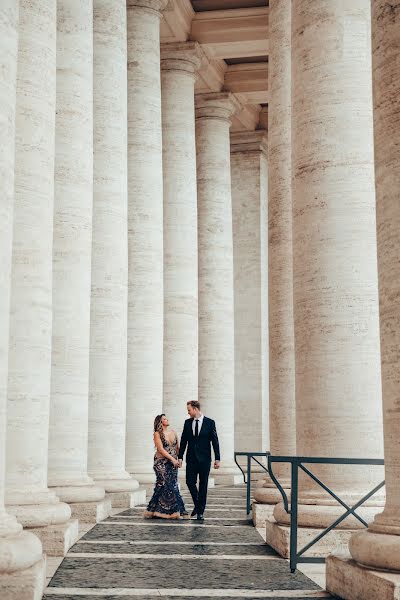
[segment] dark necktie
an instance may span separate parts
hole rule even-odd
[[[198,427],[199,429],[199,422],[197,418],[195,421],[195,437],[198,437],[199,432]]]

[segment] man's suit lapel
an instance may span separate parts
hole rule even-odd
[[[202,426],[200,430],[199,437],[206,434],[207,433],[206,428],[207,430],[207,418],[205,417],[203,417],[203,421]]]

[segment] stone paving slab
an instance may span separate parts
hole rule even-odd
[[[147,525],[121,525],[99,524],[83,536],[82,540],[148,540],[169,541],[173,540],[178,541],[198,541],[205,542],[209,541],[228,542],[237,542],[239,538],[241,542],[251,542],[264,544],[264,542],[255,530],[249,526],[239,527],[219,527],[195,525],[173,525],[172,523],[156,524],[152,522]]]
[[[227,554],[234,555],[267,556],[279,556],[271,547],[266,544],[236,545],[228,545],[222,544],[214,545],[206,544],[202,545],[196,544],[138,544],[133,542],[125,544],[94,544],[82,543],[76,544],[70,549],[70,554],[81,553],[140,554],[155,554],[171,556],[178,554],[187,555],[189,554],[198,556]]]
[[[204,515],[207,518],[234,518],[246,520],[250,520],[250,516],[247,515],[245,509],[240,509],[238,510],[229,508],[223,509],[215,509],[210,505],[208,509],[206,508]],[[126,510],[115,516],[122,517],[126,517],[126,516],[138,518],[143,518],[143,514],[144,510],[141,506],[139,511],[136,506],[136,509],[132,509]]]
[[[228,505],[236,507],[242,507],[244,510],[246,507],[246,498],[240,498],[222,497],[214,497],[212,498],[208,496],[207,499],[207,505]],[[192,506],[193,504],[191,498],[183,497],[185,504]]]
[[[45,594],[42,600],[88,600],[97,598],[100,600],[138,600],[140,596],[79,596],[65,596],[61,595]],[[157,593],[152,596],[147,595],[145,596],[141,595],[140,600],[159,598],[163,598],[165,600],[216,600],[217,597],[220,600],[236,600],[240,597],[243,598],[243,596],[178,596],[161,596]],[[305,599],[305,595],[295,596],[267,596],[246,596],[246,600],[296,600]],[[332,599],[332,596],[320,596],[322,595],[313,596],[308,596],[309,600],[327,600]]]
[[[207,493],[210,495],[214,495],[219,496],[217,495],[236,496],[246,496],[246,488],[241,488],[236,489],[236,487],[233,489],[229,489],[225,487],[220,487],[218,486],[213,488],[209,488]],[[185,482],[185,484],[181,488],[181,493],[186,494],[190,494]]]
[[[237,519],[229,515],[225,515],[225,517],[215,517],[212,513],[208,513],[205,517],[205,522],[209,524],[227,526],[237,525],[254,527],[251,519]],[[148,522],[149,520],[139,516],[116,515],[103,520],[102,523],[115,522],[127,522],[132,521],[138,523]],[[187,526],[188,520],[180,520],[175,521],[183,526]],[[152,522],[164,522],[163,519],[153,519]]]
[[[277,559],[266,561],[236,560],[225,559],[210,561],[195,569],[195,563],[175,560],[166,571],[166,558],[131,559],[98,557],[82,558],[74,558],[69,554],[51,580],[51,587],[93,588],[161,588],[166,586],[176,588],[238,589],[287,590],[316,590],[320,588],[299,571],[289,577],[287,562]]]

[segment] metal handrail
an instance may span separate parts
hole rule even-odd
[[[325,563],[325,557],[305,557],[304,553],[332,530],[351,514],[366,527],[368,526],[365,520],[358,515],[355,511],[385,485],[385,480],[376,486],[352,507],[349,506],[303,464],[327,464],[360,465],[384,465],[384,459],[337,458],[282,456],[274,456],[268,455],[268,471],[271,478],[281,493],[285,510],[290,516],[290,570],[294,574],[298,563]],[[299,551],[297,542],[298,534],[298,481],[299,469],[306,473],[309,477],[346,509],[344,513]],[[291,463],[291,494],[290,509],[287,495],[272,470],[272,463]]]
[[[265,452],[234,452],[234,459],[236,464],[242,473],[244,482],[246,485],[247,494],[246,492],[246,512],[247,516],[250,513],[252,505],[251,502],[251,473],[252,459],[268,473],[268,468],[263,465],[256,457],[263,457],[268,458],[270,455],[270,451]],[[245,473],[240,465],[237,460],[238,456],[243,456],[247,457],[247,481]]]

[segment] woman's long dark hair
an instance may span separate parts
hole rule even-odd
[[[162,423],[162,418],[166,415],[163,413],[161,414],[156,416],[154,422],[154,432],[158,432],[163,443],[163,444],[166,442]]]

